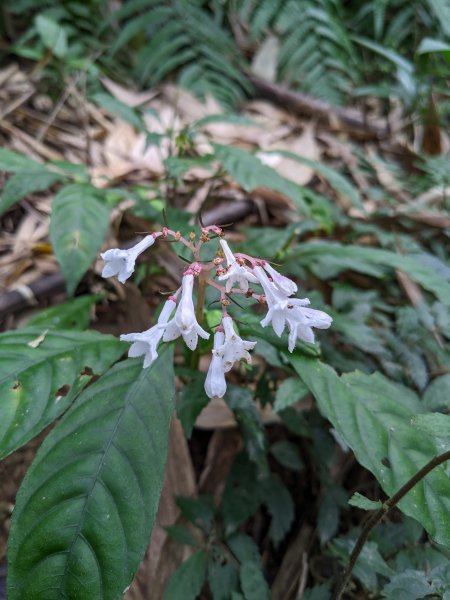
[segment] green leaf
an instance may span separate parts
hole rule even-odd
[[[425,573],[421,571],[417,571],[409,569],[402,573],[395,575],[387,585],[383,588],[382,592],[383,596],[389,600],[418,600],[432,593],[433,589],[428,581]]]
[[[68,49],[67,44],[67,36],[65,28],[49,17],[48,17],[43,14],[38,14],[35,18],[35,26],[44,46],[50,50],[56,57],[63,58],[66,54]]]
[[[306,165],[325,178],[333,189],[346,199],[350,201],[353,206],[365,210],[358,189],[349,182],[349,180],[337,171],[324,164],[318,162],[285,150],[275,150],[270,152],[265,152],[265,154],[278,154],[285,157]]]
[[[194,498],[188,497],[176,497],[176,503],[184,517],[196,526],[200,528],[205,532],[209,532],[212,526],[214,519],[214,501],[212,497],[205,495]]]
[[[2,417],[0,421],[0,459],[4,457],[28,441],[64,412],[94,375],[100,375],[115,361],[121,356],[124,350],[124,345],[112,336],[103,335],[95,332],[51,331],[35,328],[31,328],[0,334],[0,413]]]
[[[107,111],[117,116],[124,121],[130,124],[139,131],[147,132],[147,129],[145,123],[139,111],[119,100],[107,93],[103,92],[98,92],[92,96],[93,101]]]
[[[429,384],[424,393],[423,398],[424,404],[427,409],[433,411],[448,408],[448,399],[450,396],[450,373],[436,378]]]
[[[8,209],[17,202],[32,193],[44,191],[56,183],[64,180],[66,176],[42,169],[38,171],[21,171],[10,177],[3,189],[3,193],[0,199],[0,215]]]
[[[28,598],[96,600],[119,600],[130,583],[144,555],[155,517],[163,481],[174,390],[174,379],[170,349],[149,369],[143,369],[131,359],[120,363],[87,389],[46,438],[24,480],[17,497],[9,542],[8,597],[12,600]]]
[[[214,600],[229,600],[232,592],[238,590],[238,570],[235,558],[228,552],[217,546],[213,546],[208,563],[208,582]]]
[[[421,42],[418,47],[416,51],[417,54],[440,53],[446,53],[450,52],[450,44],[441,40],[425,37]]]
[[[45,170],[45,166],[40,163],[35,161],[24,155],[12,151],[5,148],[0,148],[0,171],[16,173],[22,171],[37,171],[37,172]]]
[[[167,532],[173,539],[179,543],[186,545],[194,546],[198,546],[199,544],[188,527],[181,525],[165,526],[164,528]]]
[[[256,156],[236,147],[213,144],[215,156],[226,170],[236,181],[243,189],[249,192],[259,187],[272,189],[290,198],[301,212],[305,214],[309,214],[309,209],[304,200],[301,187],[279,175],[275,170],[268,166],[263,164]]]
[[[91,307],[102,297],[99,293],[81,296],[67,301],[61,304],[42,310],[37,314],[29,319],[26,324],[27,327],[39,327],[43,329],[67,329],[83,331],[88,327],[90,320]]]
[[[209,400],[204,391],[204,378],[202,375],[201,378],[197,378],[183,388],[177,397],[176,406],[177,415],[183,427],[184,432],[187,438],[190,438],[197,418],[200,413],[207,404],[208,404]]]
[[[250,561],[245,561],[241,564],[240,575],[241,586],[244,594],[245,600],[269,600],[270,596],[269,590],[260,566],[256,562]]]
[[[233,385],[228,387],[227,393],[225,397],[225,401],[233,412],[244,440],[245,447],[250,459],[264,468],[266,467],[266,437],[264,427],[251,393],[247,390]]]
[[[384,266],[393,269],[398,269],[406,273],[415,281],[420,284],[426,289],[434,293],[443,304],[450,307],[450,284],[428,267],[412,256],[397,254],[387,250],[355,245],[344,245],[334,242],[307,242],[288,253],[289,260],[295,260],[312,268],[318,272],[322,278],[333,277],[347,268],[370,274],[376,277],[384,276],[379,266]],[[328,270],[331,261],[336,269],[325,277],[324,273]],[[352,261],[351,265],[347,266],[348,259]]]
[[[278,389],[277,389],[275,402],[273,408],[275,412],[281,411],[295,403],[302,398],[308,393],[308,390],[304,383],[297,378],[289,378],[284,380]]]
[[[298,355],[291,355],[290,362],[314,395],[321,413],[328,418],[354,452],[359,463],[373,473],[386,493],[391,496],[422,467],[441,451],[434,437],[420,432],[411,424],[411,419],[422,409],[417,396],[409,389],[394,383],[379,374],[369,375],[357,372],[338,377],[333,369],[313,359]],[[446,474],[444,464],[433,470],[400,501],[399,507],[405,514],[418,520],[437,542],[450,547],[450,523],[448,516],[450,509],[450,482]]]
[[[272,518],[269,533],[270,538],[276,547],[283,539],[289,531],[294,519],[295,513],[294,503],[288,490],[280,480],[276,476],[271,476],[262,482],[261,490],[262,488],[261,500],[266,506]]]
[[[380,500],[374,501],[367,498],[363,495],[358,492],[355,492],[348,502],[349,505],[359,508],[363,510],[377,510],[382,507],[382,503]]]
[[[450,438],[450,415],[446,415],[438,413],[430,414],[417,415],[411,419],[413,426],[431,436]]]
[[[302,600],[330,600],[331,595],[330,592],[330,585],[328,582],[322,585],[317,585],[311,588],[306,588],[302,596]]]
[[[297,446],[287,440],[280,440],[271,445],[270,452],[281,465],[294,471],[300,471],[304,468],[304,464],[300,456]]]
[[[99,199],[99,194],[93,186],[80,184],[71,184],[60,190],[53,200],[50,227],[50,239],[57,259],[60,265],[67,284],[68,293],[73,294],[80,280],[98,253],[105,237],[109,223],[109,211]]]
[[[195,600],[200,593],[206,576],[207,562],[207,554],[202,550],[197,552],[185,561],[182,564],[173,574],[170,579],[168,586],[164,594],[164,600]]]

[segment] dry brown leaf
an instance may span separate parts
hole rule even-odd
[[[103,76],[100,80],[106,89],[118,100],[131,107],[137,107],[146,103],[156,97],[160,93],[154,89],[143,92],[138,92],[122,86],[107,77]]]
[[[291,137],[285,140],[276,142],[264,150],[270,150],[270,154],[263,152],[258,153],[258,157],[265,163],[272,167],[282,176],[300,185],[305,185],[310,181],[314,174],[314,170],[310,167],[299,162],[276,153],[277,150],[289,151],[301,157],[316,161],[320,159],[320,148],[316,140],[314,123],[307,125],[301,135],[296,137]]]

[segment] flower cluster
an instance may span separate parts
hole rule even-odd
[[[144,332],[121,335],[121,340],[132,343],[128,353],[130,357],[144,356],[143,368],[148,368],[157,358],[157,347],[161,341],[172,341],[181,336],[191,351],[196,349],[199,336],[206,340],[211,336],[200,324],[204,306],[195,308],[193,294],[195,281],[202,290],[208,285],[219,291],[223,317],[214,334],[212,357],[205,383],[205,391],[210,398],[223,397],[226,391],[225,374],[232,369],[233,365],[242,360],[251,363],[250,351],[255,347],[256,342],[246,341],[239,336],[226,308],[230,305],[229,295],[242,294],[266,306],[269,310],[260,323],[264,328],[270,324],[279,338],[288,329],[288,350],[293,352],[297,339],[314,344],[314,328],[325,329],[331,326],[332,319],[328,314],[308,307],[310,303],[308,299],[300,299],[291,297],[297,292],[297,286],[293,281],[279,273],[265,260],[240,253],[233,254],[219,227],[211,226],[202,229],[200,240],[196,244],[193,233],[187,240],[181,234],[167,228],[149,235],[129,250],[111,249],[101,255],[105,262],[102,277],[116,276],[122,284],[133,274],[137,257],[145,250],[152,246],[158,238],[165,239],[170,237],[188,247],[192,252],[194,260],[183,273],[181,287],[166,300],[156,324]],[[215,259],[206,263],[200,260],[200,250],[203,244],[211,240],[212,236],[219,237],[221,247]],[[256,283],[264,293],[256,293],[252,287]],[[199,292],[198,297],[203,298],[205,294]]]

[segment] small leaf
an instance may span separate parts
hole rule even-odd
[[[198,541],[194,537],[192,533],[188,527],[180,525],[173,525],[164,527],[168,534],[176,541],[181,544],[193,546],[199,546]]]
[[[62,58],[67,54],[67,36],[65,28],[49,17],[48,17],[43,14],[38,14],[35,18],[35,25],[38,33],[45,47],[49,49],[57,57]]]
[[[93,186],[80,184],[71,184],[60,190],[53,200],[50,227],[50,239],[56,256],[66,281],[69,294],[73,294],[80,280],[98,253],[105,237],[109,223],[109,211],[104,204],[100,202],[98,191]]]
[[[232,556],[221,548],[214,546],[210,555],[208,563],[208,582],[214,600],[228,600],[232,592],[238,590],[238,579],[239,581],[237,562]]]
[[[164,594],[164,600],[195,600],[200,593],[206,576],[207,560],[207,554],[203,551],[198,551],[185,561],[182,564],[173,574],[170,579],[168,586]]]
[[[117,365],[87,389],[46,438],[26,476],[18,493],[9,540],[8,593],[10,600],[29,598],[95,600],[119,600],[130,583],[144,555],[157,510],[164,475],[174,391],[174,378],[170,350],[166,350],[151,369],[143,369],[130,359]]]
[[[288,490],[280,480],[274,475],[263,481],[261,499],[266,506],[272,518],[269,532],[269,536],[276,547],[279,544],[289,531],[294,519],[295,513],[294,503]]]
[[[380,500],[374,501],[367,498],[363,495],[358,492],[355,492],[348,502],[349,505],[359,508],[363,510],[377,510],[381,508],[383,504]]]
[[[433,593],[433,589],[427,579],[426,575],[421,571],[417,571],[409,569],[402,573],[395,575],[387,585],[383,588],[382,592],[383,596],[389,600],[418,600]]]
[[[107,111],[117,116],[124,121],[130,124],[139,131],[147,132],[147,129],[142,116],[138,110],[128,105],[109,94],[104,92],[98,92],[92,96],[93,101]]]
[[[423,399],[425,407],[431,411],[444,409],[448,408],[448,400],[450,396],[450,374],[446,374],[435,378],[427,387],[424,392]]]
[[[308,389],[304,383],[298,378],[289,378],[284,380],[278,389],[277,389],[275,402],[273,408],[275,412],[281,411],[295,403],[302,398],[308,393]]]
[[[228,405],[233,412],[238,423],[245,445],[249,458],[258,464],[262,468],[266,468],[266,437],[264,428],[251,393],[247,390],[234,385],[229,387],[225,399]]]
[[[281,465],[294,471],[300,471],[304,468],[304,464],[301,458],[297,447],[292,443],[287,440],[280,440],[271,445],[270,452]]]
[[[191,437],[195,422],[198,416],[205,406],[208,404],[209,400],[204,390],[204,376],[197,377],[182,389],[177,397],[176,406],[177,415],[183,427],[184,432],[187,438]]]
[[[3,193],[0,199],[0,215],[8,209],[17,202],[32,193],[44,191],[56,183],[65,180],[64,175],[52,172],[43,169],[38,171],[21,171],[10,177],[3,189]]]
[[[240,575],[241,586],[244,594],[245,600],[269,600],[270,596],[269,590],[260,566],[256,563],[252,561],[245,561],[241,564]]]
[[[47,332],[38,347],[31,347],[30,342],[42,337],[43,329],[31,328],[0,334],[0,341],[0,433],[0,459],[4,457],[28,441],[64,412],[92,377],[84,372],[87,366],[95,374],[100,375],[123,354],[124,345],[113,337],[94,332],[52,331]],[[64,395],[60,393],[61,388],[68,390]]]
[[[213,523],[215,511],[214,510],[214,502],[212,497],[204,495],[195,498],[185,497],[177,497],[176,502],[184,517],[192,523],[207,533],[211,528]]]

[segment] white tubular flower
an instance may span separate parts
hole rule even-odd
[[[236,282],[237,282],[240,288],[243,292],[247,292],[249,288],[249,282],[258,283],[258,280],[249,268],[238,263],[228,244],[225,240],[221,239],[220,244],[227,260],[227,268],[226,273],[221,275],[218,277],[219,281],[226,281],[226,292],[229,293]]]
[[[127,250],[117,249],[117,248],[108,250],[100,255],[105,262],[102,273],[102,277],[106,278],[117,275],[119,281],[123,283],[131,276],[135,268],[135,262],[138,256],[145,250],[153,245],[156,239],[154,235],[150,234],[133,247]]]
[[[312,327],[323,329],[329,328],[332,322],[332,318],[326,313],[322,311],[303,307],[294,307],[287,319],[289,330],[290,330],[288,348],[290,352],[293,352],[297,339],[314,344],[315,339]]]
[[[227,316],[222,319],[222,324],[225,331],[225,343],[219,348],[217,348],[217,353],[221,356],[225,372],[230,371],[234,363],[238,361],[243,360],[250,364],[251,362],[251,356],[248,351],[253,349],[257,343],[242,340],[236,333],[234,329],[231,317]]]
[[[265,327],[271,322],[275,333],[280,337],[284,330],[287,321],[291,316],[291,312],[294,308],[308,306],[310,303],[307,298],[303,299],[290,298],[283,293],[278,288],[268,277],[262,267],[256,266],[254,271],[259,280],[260,284],[263,288],[269,310],[265,318],[261,321],[261,325]]]
[[[174,317],[168,324],[165,330],[163,337],[163,341],[170,341],[175,339],[182,335],[185,342],[191,350],[195,350],[198,342],[198,336],[208,340],[209,335],[198,323],[196,319],[192,294],[193,294],[194,275],[189,273],[183,276],[182,285],[182,296]]]
[[[216,397],[221,398],[225,395],[227,386],[225,378],[225,371],[222,358],[218,353],[218,348],[223,345],[224,337],[224,333],[221,331],[216,331],[214,338],[214,347],[212,351],[212,359],[209,367],[204,386],[205,391],[208,397],[212,398]]]
[[[297,292],[297,285],[290,279],[281,274],[272,267],[269,263],[265,262],[263,266],[265,270],[269,273],[275,286],[283,293],[287,296],[291,296]]]
[[[166,302],[159,316],[157,324],[146,331],[139,333],[132,333],[119,336],[122,341],[133,342],[128,353],[128,357],[138,357],[144,354],[144,359],[143,368],[149,368],[158,356],[157,351],[157,347],[162,338],[169,319],[176,305],[176,301],[169,299]]]

